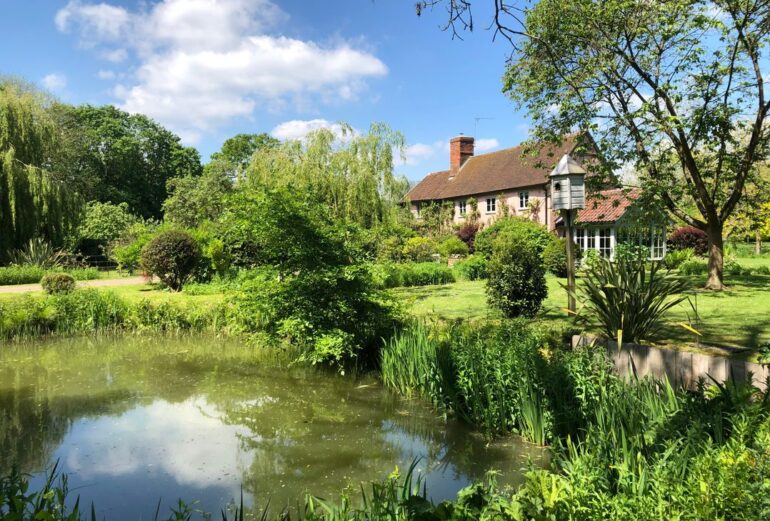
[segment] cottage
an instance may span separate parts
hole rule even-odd
[[[453,210],[451,220],[458,225],[473,219],[484,227],[503,215],[518,215],[540,223],[561,235],[561,221],[558,213],[554,212],[548,179],[549,174],[565,154],[586,167],[590,174],[590,165],[597,164],[599,156],[591,138],[586,134],[572,134],[564,137],[559,145],[550,144],[541,146],[522,145],[475,156],[474,137],[461,135],[450,139],[449,169],[431,173],[413,187],[407,195],[412,212],[418,220],[424,207],[431,204],[450,204]],[[587,195],[585,209],[578,211],[575,238],[583,250],[594,249],[601,255],[613,258],[617,243],[633,243],[650,247],[650,258],[659,259],[665,255],[665,215],[662,211],[637,208],[638,190],[610,189]]]

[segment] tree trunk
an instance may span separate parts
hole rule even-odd
[[[724,264],[722,227],[721,223],[708,226],[706,231],[708,238],[709,251],[708,268],[708,277],[705,288],[711,290],[720,291],[724,289],[723,278],[723,270]]]
[[[754,251],[755,255],[759,256],[762,252],[762,237],[761,232],[759,229],[755,231],[755,246]]]

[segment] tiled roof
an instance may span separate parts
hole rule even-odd
[[[577,222],[584,224],[614,223],[625,214],[626,210],[631,206],[641,193],[640,189],[620,189],[604,190],[595,195],[589,195],[586,200],[586,208],[578,210]]]
[[[543,184],[547,182],[547,176],[564,154],[571,153],[577,145],[577,135],[565,136],[560,145],[546,145],[537,150],[531,145],[520,145],[515,147],[471,157],[463,165],[454,177],[450,178],[449,171],[436,172],[428,175],[409,192],[407,198],[413,201],[438,200],[501,191],[516,188]]]

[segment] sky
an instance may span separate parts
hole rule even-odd
[[[490,2],[479,1],[474,11],[477,29],[459,40],[440,28],[448,20],[444,7],[415,14],[415,0],[59,0],[3,0],[3,15],[0,19],[0,74],[23,77],[68,103],[113,104],[130,112],[146,114],[178,134],[186,145],[196,146],[205,162],[227,138],[239,133],[267,132],[281,139],[300,138],[310,130],[324,126],[335,129],[340,121],[364,132],[372,122],[382,122],[403,133],[408,144],[405,161],[399,161],[396,171],[413,180],[448,166],[448,139],[461,133],[476,137],[476,153],[513,146],[526,139],[530,121],[501,92],[501,80],[510,48],[487,30]]]

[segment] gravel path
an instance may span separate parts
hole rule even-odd
[[[110,279],[99,279],[84,281],[77,282],[78,287],[112,287],[133,285],[142,284],[147,282],[146,278],[141,276],[129,277]],[[0,286],[0,293],[24,293],[41,291],[41,284],[23,284],[21,285],[10,285]]]

